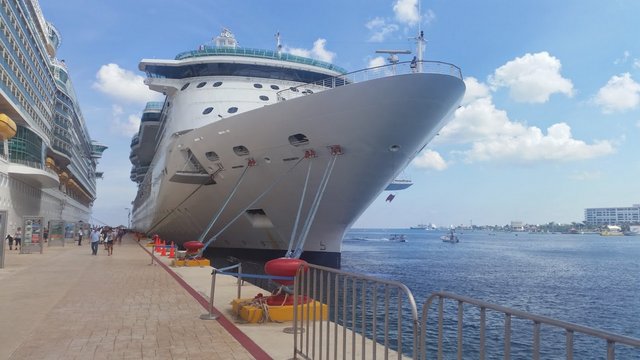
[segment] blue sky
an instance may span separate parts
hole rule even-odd
[[[351,71],[379,63],[375,49],[416,49],[408,38],[416,35],[419,21],[428,41],[425,58],[453,63],[461,67],[467,86],[466,98],[449,123],[403,174],[415,182],[411,188],[397,193],[393,203],[385,202],[383,193],[357,221],[355,227],[402,227],[429,222],[444,226],[464,224],[508,224],[512,219],[531,224],[581,222],[586,207],[628,206],[639,202],[640,156],[640,31],[640,1],[550,1],[499,1],[449,0],[423,1],[418,12],[417,0],[294,1],[114,0],[110,1],[40,0],[44,16],[58,28],[63,40],[57,56],[66,61],[92,137],[110,146],[99,165],[106,177],[98,182],[98,198],[93,207],[94,218],[110,224],[124,223],[137,187],[130,180],[129,145],[145,102],[158,97],[144,87],[136,64],[143,58],[172,58],[179,52],[195,49],[217,35],[222,27],[231,28],[242,47],[274,49],[277,30],[287,51],[332,62]]]

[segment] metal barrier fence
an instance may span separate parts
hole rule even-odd
[[[419,328],[419,322],[416,304],[410,290],[401,283],[310,264],[306,272],[302,266],[296,276],[294,286],[294,312],[293,316],[294,354],[295,358],[314,359],[375,359],[404,358],[403,353],[413,354],[413,359],[417,358],[418,350],[417,343]],[[305,299],[313,299],[326,305],[326,307],[306,306]]]
[[[603,341],[606,346],[606,356],[608,360],[615,360],[615,344],[622,344],[640,349],[640,340],[627,337],[547,317],[537,315],[446,292],[436,292],[429,297],[423,307],[421,323],[422,332],[420,341],[421,349],[420,359],[425,360],[428,354],[428,341],[427,337],[429,309],[435,299],[438,299],[437,326],[437,359],[444,359],[444,336],[446,332],[444,328],[445,318],[445,298],[457,302],[457,320],[448,322],[447,326],[457,324],[457,331],[455,337],[455,347],[457,359],[464,358],[463,349],[465,336],[463,335],[464,321],[464,305],[469,305],[479,309],[479,343],[478,356],[473,358],[485,359],[487,347],[487,309],[504,315],[503,353],[504,359],[511,359],[512,331],[512,318],[518,318],[530,322],[532,339],[532,350],[531,359],[539,360],[541,355],[541,328],[542,324],[564,331],[566,359],[574,359],[574,333],[580,333]],[[589,358],[595,358],[596,354],[591,354]]]

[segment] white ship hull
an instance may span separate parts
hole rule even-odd
[[[305,241],[303,257],[319,256],[325,264],[338,266],[343,234],[386,186],[417,154],[440,129],[451,111],[456,107],[464,93],[464,81],[454,76],[421,73],[387,77],[341,87],[263,107],[214,122],[173,138],[172,143],[158,148],[151,171],[153,177],[147,197],[134,207],[133,227],[177,243],[199,239],[212,218],[223,208],[222,212],[204,241],[219,233],[211,246],[215,249],[241,249],[247,252],[260,251],[266,254],[283,255],[290,246],[291,235],[298,218],[297,233],[301,232],[314,198],[319,191],[322,198]],[[215,151],[225,169],[214,176],[215,184],[208,185],[188,184],[170,181],[174,174],[184,168],[185,160],[180,151],[187,147],[203,166],[214,165],[205,155],[208,151]],[[324,191],[319,189],[323,174],[333,156],[330,147],[338,144],[344,154],[338,155]],[[305,134],[310,141],[304,146],[296,147],[289,144],[288,137],[298,133]],[[250,157],[257,165],[248,168],[228,205],[223,205],[244,171]],[[300,217],[297,216],[310,161],[312,166]],[[248,156],[239,156],[231,149],[241,144],[251,151]],[[315,150],[316,158],[304,159],[305,150]],[[180,109],[173,108],[173,117],[180,117]],[[246,213],[247,207],[258,212]],[[255,204],[249,205],[263,194]]]

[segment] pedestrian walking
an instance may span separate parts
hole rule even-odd
[[[43,236],[45,244],[48,240],[48,238],[49,232],[48,227],[45,227],[43,231]]]
[[[19,251],[19,247],[21,247],[22,229],[21,227],[18,227],[14,235],[15,248],[17,252],[18,249]]]
[[[93,229],[90,235],[90,236],[92,255],[97,255],[100,239],[100,233],[96,227],[95,229]]]
[[[14,242],[14,239],[9,233],[6,238],[8,241],[9,245],[9,249],[12,250]]]
[[[107,234],[106,240],[106,245],[108,253],[108,256],[111,256],[113,253],[113,245],[115,238],[115,234],[113,230],[110,230]]]
[[[83,236],[83,231],[84,230],[80,229],[78,231],[78,246],[81,246],[81,244]]]

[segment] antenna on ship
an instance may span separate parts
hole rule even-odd
[[[239,45],[238,44],[233,34],[229,29],[225,28],[223,28],[219,36],[217,36],[214,40],[216,47],[228,47],[235,48]]]
[[[418,28],[418,36],[409,39],[416,41],[416,49],[417,55],[418,56],[414,57],[415,65],[415,68],[412,62],[412,67],[417,71],[415,72],[421,73],[422,69],[423,53],[426,46],[426,41],[424,38],[424,33],[421,29],[422,20],[421,5],[421,1],[418,1],[418,13],[419,17]]]
[[[389,56],[387,60],[392,66],[392,72],[394,76],[396,73],[396,65],[399,61],[399,57],[396,55],[401,54],[409,54],[412,52],[409,50],[376,50],[375,53],[380,53],[389,54]]]
[[[278,56],[280,56],[282,48],[282,46],[280,38],[280,33],[279,31],[275,34],[276,40],[276,52]]]

